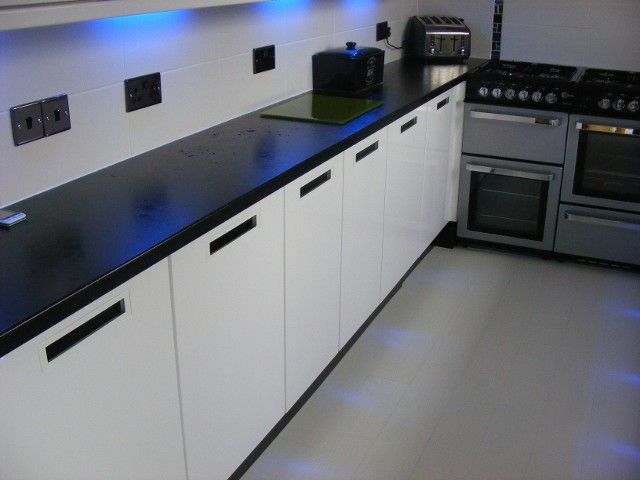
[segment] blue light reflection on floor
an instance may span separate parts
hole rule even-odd
[[[640,386],[640,375],[634,373],[624,372],[620,372],[614,371],[609,374],[618,380],[619,380],[625,383],[637,386]]]
[[[640,446],[632,445],[615,440],[605,440],[605,444],[609,449],[618,454],[622,456],[630,458],[636,460],[640,460]]]
[[[640,320],[640,309],[632,308],[622,308],[621,311],[625,317],[628,317],[633,319]]]

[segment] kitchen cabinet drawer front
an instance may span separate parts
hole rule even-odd
[[[445,221],[457,221],[457,206],[459,190],[459,185],[461,158],[463,127],[464,121],[464,111],[465,83],[463,82],[450,90],[451,94],[451,124],[449,162],[447,170],[445,212]]]
[[[42,479],[184,479],[186,475],[183,451],[170,298],[168,263],[165,259],[7,355],[0,362],[0,409],[0,478],[37,480]]]
[[[346,343],[379,304],[382,261],[384,206],[386,166],[386,140],[387,130],[383,129],[345,151],[344,166],[344,183],[342,249],[340,343],[341,348]]]
[[[450,142],[452,127],[452,92],[448,91],[427,103],[427,144],[423,177],[420,236],[420,247],[421,251],[427,248],[433,241],[446,223],[446,187],[450,153]]]
[[[420,216],[426,148],[427,118],[426,106],[422,106],[387,127],[389,133],[384,215],[384,229],[381,297],[385,297],[407,271],[420,254],[419,242],[420,236]],[[416,121],[409,130],[402,131],[402,127],[412,121]]]
[[[292,406],[338,352],[339,339],[340,291],[340,262],[342,221],[343,155],[340,154],[285,187],[285,277],[286,305],[285,309],[287,409]]]
[[[564,157],[568,120],[568,114],[560,112],[554,112],[489,105],[473,104],[467,103],[465,107],[465,124],[462,149],[464,153],[517,159],[562,165],[564,161]]]
[[[559,210],[555,246],[556,252],[611,261],[640,265],[640,215],[599,209],[561,204]]]
[[[240,464],[284,414],[284,274],[283,193],[281,189],[170,256],[173,287],[177,349],[183,412],[185,443],[190,480],[203,479],[226,479]]]

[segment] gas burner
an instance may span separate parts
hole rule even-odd
[[[560,66],[543,64],[532,64],[527,72],[528,75],[534,76],[539,78],[543,78],[563,80],[570,80],[577,70],[575,67]]]

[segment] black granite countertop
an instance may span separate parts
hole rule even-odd
[[[370,98],[382,99],[384,105],[342,126],[261,118],[258,111],[237,118],[78,179],[7,207],[27,213],[28,220],[0,233],[0,357],[9,352],[267,195],[463,80],[467,71],[477,68],[486,60],[470,59],[466,65],[425,66],[401,61],[385,64],[384,86]]]

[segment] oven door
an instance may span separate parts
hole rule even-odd
[[[534,164],[463,155],[461,169],[458,220],[458,232],[459,237],[545,250],[551,250],[553,245],[562,173],[561,167]]]
[[[566,202],[634,212],[640,212],[640,122],[582,115],[571,115],[567,145],[565,165],[565,176],[562,187],[562,200]]]

